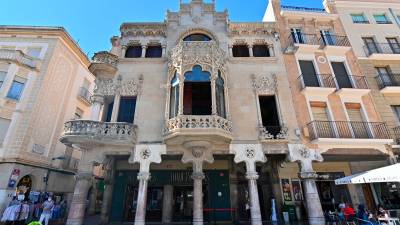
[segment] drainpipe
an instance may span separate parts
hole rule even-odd
[[[400,21],[398,20],[400,20],[394,12],[392,8],[389,8],[389,10],[391,14],[395,19],[397,25],[400,29]]]

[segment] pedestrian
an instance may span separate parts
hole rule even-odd
[[[47,200],[42,204],[43,210],[43,211],[38,222],[43,223],[43,220],[45,225],[49,225],[49,221],[52,215],[52,211],[54,207],[54,201],[53,201],[51,196],[49,196]]]

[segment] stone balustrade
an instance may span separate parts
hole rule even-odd
[[[119,122],[105,122],[85,120],[72,120],[66,122],[64,126],[64,131],[61,136],[60,141],[64,143],[75,144],[88,144],[94,142],[100,144],[122,144],[131,145],[135,143],[136,137],[136,128],[133,124],[129,123]]]
[[[39,69],[40,61],[23,53],[22,51],[18,50],[0,49],[0,60],[8,61],[13,62],[32,69]]]
[[[232,122],[224,118],[215,115],[205,116],[186,115],[183,115],[170,119],[167,121],[164,133],[167,134],[180,130],[191,129],[201,130],[214,129],[219,129],[224,132],[232,133]]]
[[[288,138],[288,128],[283,126],[262,126],[264,127],[259,127],[259,136],[260,140],[287,140]]]

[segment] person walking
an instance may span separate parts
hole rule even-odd
[[[45,225],[49,225],[49,221],[52,215],[52,211],[54,207],[54,201],[53,201],[51,196],[49,196],[47,200],[43,203],[42,208],[43,206],[43,211],[40,217],[39,222]],[[43,222],[44,220],[44,224]]]

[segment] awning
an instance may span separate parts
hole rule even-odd
[[[399,163],[392,165],[372,170],[356,174],[335,180],[335,184],[337,185],[352,184],[373,183],[386,182],[400,182],[400,163]]]

